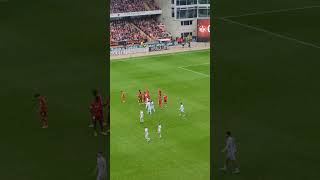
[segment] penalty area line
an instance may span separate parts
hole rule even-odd
[[[249,13],[238,15],[229,16],[219,17],[222,18],[235,18],[248,16],[259,15],[269,14],[276,13],[285,12],[301,10],[316,8],[320,8],[320,5],[315,5],[313,6],[308,6],[297,8],[280,9],[276,10],[264,11]]]
[[[254,30],[256,31],[265,33],[279,38],[291,41],[296,43],[299,44],[315,48],[320,49],[320,46],[318,46],[315,44],[314,44],[300,40],[290,37],[276,33],[269,31],[265,29],[264,29],[249,25],[240,23],[236,21],[231,20],[226,18],[217,18],[219,19],[226,22],[237,25],[241,26],[248,29]]]
[[[201,64],[196,64],[192,65],[182,66],[180,66],[184,68],[188,67],[197,66],[206,65],[210,65],[210,63],[203,63]]]
[[[183,67],[177,67],[186,71],[187,71],[200,75],[206,77],[211,77],[209,75],[202,73],[191,70]]]

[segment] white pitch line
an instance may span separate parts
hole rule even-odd
[[[209,65],[211,63],[204,63],[200,64],[196,64],[192,65],[182,66],[180,66],[185,68],[186,67],[198,66],[205,65]]]
[[[177,67],[186,71],[192,72],[196,74],[201,75],[205,77],[211,77],[209,75],[202,73],[198,72],[188,69],[187,69],[183,67]]]
[[[303,45],[315,48],[320,49],[320,46],[300,40],[290,37],[275,33],[264,29],[252,26],[245,24],[240,23],[235,21],[233,21],[229,19],[223,18],[219,18],[219,19],[224,21],[227,22],[234,24],[236,24],[240,26],[245,27],[249,29],[252,29],[257,31],[266,33],[280,38],[292,41]]]
[[[258,15],[269,14],[273,13],[286,12],[290,11],[301,10],[315,8],[320,8],[320,5],[316,5],[318,6],[307,6],[299,8],[293,8],[283,9],[275,10],[265,11],[250,13],[248,13],[240,15],[229,16],[221,17],[219,18],[234,18],[247,16]]]

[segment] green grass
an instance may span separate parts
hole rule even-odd
[[[111,95],[112,99],[111,116],[111,179],[116,180],[145,180],[149,179],[156,180],[172,179],[179,180],[192,180],[197,179],[208,180],[210,176],[210,89],[209,67],[210,51],[202,51],[172,54],[129,59],[111,62]],[[139,89],[144,90],[147,88],[150,90],[152,96],[157,104],[157,91],[160,87],[164,93],[168,95],[168,107],[160,110],[156,104],[156,113],[150,117],[145,113],[145,123],[140,126],[139,119],[139,110],[144,110],[144,106],[138,104],[136,95]],[[185,120],[179,118],[178,111],[180,102],[184,103],[187,115]],[[144,126],[149,128],[151,140],[149,145],[144,138]],[[120,90],[126,91],[128,96],[126,103],[120,103]],[[157,126],[160,121],[163,127],[162,132],[163,138],[159,139],[156,132]],[[191,70],[196,71],[191,72],[178,67],[185,67]],[[203,75],[195,73],[198,72],[207,74]],[[198,65],[206,63],[206,65]]]
[[[236,179],[241,180],[283,180],[320,179],[318,171],[318,162],[320,161],[318,137],[319,117],[318,108],[320,86],[318,82],[319,72],[319,48],[308,46],[296,41],[283,38],[235,24],[216,19],[215,26],[218,31],[214,35],[217,48],[212,52],[215,54],[214,101],[215,112],[214,117],[214,132],[212,153],[214,160],[215,169],[213,173],[215,179],[224,180]],[[318,34],[320,26],[317,22],[320,17],[320,8],[307,9],[230,18],[230,20],[266,30],[275,33],[319,46],[320,40]],[[216,17],[235,15],[246,13],[291,8],[298,8],[313,5],[320,5],[318,1],[268,1],[262,2],[247,0],[247,3],[233,2],[233,8],[227,6],[228,0],[225,5],[216,6],[217,12]],[[239,146],[239,159],[242,173],[238,175],[224,174],[216,169],[223,166],[224,156],[220,151],[223,147],[225,130],[232,130]]]
[[[72,179],[83,180],[96,179],[93,173],[96,163],[96,152],[101,151],[106,152],[106,137],[93,137],[91,129],[87,128],[90,117],[88,110],[92,88],[96,87],[101,89],[104,97],[108,93],[106,73],[105,54],[106,50],[103,40],[106,34],[104,13],[106,4],[83,1],[72,2],[60,1],[10,1],[6,3],[0,3],[0,47],[1,55],[0,77],[1,87],[0,91],[1,107],[1,128],[0,132],[1,142],[0,152],[1,156],[0,179],[15,180],[68,180]],[[47,97],[49,110],[49,129],[41,129],[36,109],[32,100],[35,88]]]

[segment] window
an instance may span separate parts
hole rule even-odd
[[[197,7],[190,7],[186,8],[177,8],[177,19],[195,18],[197,17]]]
[[[193,20],[192,22],[192,20],[188,21],[181,21],[181,26],[185,26],[192,25]]]
[[[189,5],[197,4],[197,0],[177,0],[177,4],[178,6]]]
[[[210,8],[204,7],[200,7],[199,9],[198,16],[201,17],[210,17]]]
[[[175,17],[175,11],[173,7],[172,9],[172,13],[171,11],[172,17]]]
[[[174,1],[176,0],[171,0],[171,4],[172,4],[176,3]]]
[[[192,36],[192,32],[185,32],[180,34],[182,35],[180,36],[184,37],[188,37],[189,35]]]
[[[201,4],[210,4],[210,0],[198,0],[198,3]]]

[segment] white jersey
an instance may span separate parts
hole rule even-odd
[[[97,180],[102,180],[106,178],[106,163],[105,159],[101,156],[102,157],[98,157],[97,160],[97,169],[98,173],[97,176]]]
[[[160,125],[158,125],[158,133],[161,133],[161,130],[162,126]]]
[[[151,109],[151,103],[148,101],[146,104],[146,109]]]
[[[234,138],[230,136],[231,137],[228,137],[226,141],[226,145],[225,149],[227,152],[228,153],[234,153],[238,150],[236,150],[236,146]]]
[[[179,112],[184,112],[184,108],[183,104],[181,104],[179,110],[181,111]]]
[[[140,119],[143,119],[144,115],[143,111],[140,111]]]
[[[148,129],[149,128],[145,128],[145,137],[148,137],[149,134]]]

